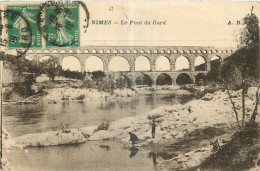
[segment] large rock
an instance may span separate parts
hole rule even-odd
[[[29,134],[7,140],[6,143],[7,146],[17,146],[21,148],[25,147],[38,146],[46,146],[72,144],[84,143],[87,139],[78,129],[71,129],[69,130],[44,132],[42,133],[37,133]]]
[[[88,127],[85,127],[80,129],[80,131],[81,131],[83,135],[88,136],[92,136],[94,132],[95,129],[97,129],[97,126],[92,126]]]
[[[137,92],[131,89],[124,88],[122,89],[115,89],[114,92],[114,96],[117,97],[135,97],[137,94]]]
[[[208,93],[206,94],[202,97],[202,100],[209,101],[213,99],[213,94]]]

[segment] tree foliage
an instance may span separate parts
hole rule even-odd
[[[221,73],[220,66],[221,62],[220,59],[215,59],[217,60],[214,60],[210,62],[211,70],[206,74],[205,78],[208,83],[210,82],[215,83],[220,83],[222,82],[221,79],[220,71]]]
[[[92,79],[95,80],[103,80],[104,76],[105,78],[105,73],[104,72],[99,70],[100,71],[93,71],[92,74]]]
[[[59,64],[59,62],[57,58],[50,58],[50,59],[42,61],[40,64],[41,70],[42,68],[42,73],[48,74],[47,75],[53,83],[55,78],[55,77],[60,75],[61,71],[62,71],[62,67]]]
[[[259,46],[259,21],[256,15],[251,11],[251,14],[247,14],[243,19],[243,24],[244,22],[245,26],[241,32],[240,35],[239,39],[240,43],[240,47],[254,47]],[[252,9],[253,11],[253,6]]]
[[[42,74],[47,74],[50,78],[50,80],[54,81],[54,78],[60,74],[62,69],[57,58],[52,58],[41,62],[34,60],[29,60],[24,57],[22,57],[18,59],[14,56],[10,55],[6,55],[4,61],[5,61],[5,65],[8,65],[10,69],[19,74],[25,76],[25,82],[27,78],[26,77],[30,75],[31,78],[34,82],[36,78],[36,77],[41,75]]]
[[[240,33],[239,45],[239,49],[233,54],[228,58],[225,59],[223,64],[221,68],[221,77],[228,92],[231,102],[235,106],[230,95],[229,90],[237,90],[242,88],[242,128],[244,128],[246,124],[245,123],[245,117],[246,113],[245,106],[245,95],[249,86],[253,86],[258,84],[258,88],[256,94],[256,98],[255,109],[251,116],[250,123],[255,123],[257,112],[257,108],[259,96],[258,92],[259,88],[259,29],[259,21],[256,15],[252,12],[253,8],[252,6],[251,14],[247,14],[243,19],[245,25],[244,29]],[[238,116],[238,112],[234,106],[234,111],[236,114],[237,121],[239,126]]]
[[[223,63],[219,66],[215,67],[214,66],[216,62],[212,60],[211,67],[211,71],[207,74],[206,79],[208,81],[212,81],[225,83],[229,88],[234,89],[241,88],[241,78],[232,74],[238,75],[242,77],[242,73],[244,78],[248,83],[250,85],[256,85],[259,81],[259,21],[256,15],[251,11],[251,14],[247,14],[243,19],[243,22],[245,26],[241,31],[239,35],[238,49],[229,57],[224,59]],[[227,85],[231,83],[233,85]]]
[[[82,88],[91,88],[98,89],[99,91],[110,92],[114,92],[112,91],[116,88],[116,84],[114,75],[110,74],[106,74],[103,72],[95,71],[97,72],[88,73],[86,73],[85,78],[84,77]],[[92,74],[94,73],[94,75]]]
[[[78,79],[82,79],[80,80],[84,79],[84,78],[86,74],[81,72],[75,71],[71,71],[68,69],[66,70],[62,70],[60,74],[60,75],[65,77],[67,78]]]
[[[227,63],[226,63],[222,66],[221,73],[222,81],[224,82],[226,87],[225,88],[229,90],[239,90],[241,88],[242,82],[242,74],[240,70],[235,65]]]
[[[131,82],[129,78],[125,75],[121,74],[123,75],[118,76],[116,79],[116,87],[121,89],[122,88],[126,88],[131,87]]]

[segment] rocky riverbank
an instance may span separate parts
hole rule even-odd
[[[62,100],[69,101],[77,100],[82,101],[86,100],[105,99],[117,97],[133,97],[137,95],[137,94],[134,90],[126,88],[119,89],[115,89],[113,92],[109,93],[103,92],[104,91],[99,91],[95,89],[87,89],[71,88],[65,87],[67,88],[58,88],[50,90],[49,90],[47,95],[42,98],[42,101],[45,102],[52,102],[50,101],[58,102]]]
[[[201,99],[195,100],[182,104],[171,106],[163,106],[139,115],[118,120],[113,122],[108,125],[88,127],[77,129],[67,129],[34,134],[30,134],[18,137],[8,139],[4,141],[5,147],[17,146],[23,148],[33,146],[44,146],[68,144],[83,143],[86,141],[105,140],[109,140],[125,142],[130,144],[129,139],[129,132],[133,132],[138,136],[139,140],[136,147],[147,149],[147,153],[152,150],[158,157],[158,162],[157,167],[161,169],[184,170],[197,166],[214,152],[214,147],[223,145],[227,142],[236,130],[236,121],[230,100],[227,93],[223,91],[218,91],[213,94],[206,94]],[[255,94],[256,88],[249,88],[246,98],[246,110],[248,114],[252,113],[255,101]],[[241,117],[241,91],[230,92],[236,107]],[[155,118],[156,126],[156,134],[155,139],[151,138],[151,121]],[[251,116],[247,115],[246,120]]]
[[[20,104],[41,103],[57,103],[63,101],[74,101],[95,100],[104,99],[119,97],[133,97],[137,96],[137,92],[135,90],[126,88],[119,89],[115,89],[113,92],[109,93],[101,91],[94,89],[73,88],[69,87],[61,87],[63,88],[58,88],[48,89],[43,92],[45,93],[42,93],[28,97],[24,98],[19,97],[19,98],[12,100],[8,100],[3,103],[6,104]]]

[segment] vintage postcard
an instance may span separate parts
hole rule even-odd
[[[1,0],[0,5],[0,42],[1,142],[1,169],[7,171],[140,171],[167,170],[236,170],[255,171],[260,170],[260,166],[259,63],[259,26],[260,4],[256,1],[101,1],[13,1]]]

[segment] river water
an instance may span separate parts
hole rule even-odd
[[[65,102],[54,104],[39,104],[17,105],[3,105],[3,128],[13,137],[20,136],[25,134],[56,130],[64,127],[69,128],[79,128],[101,124],[103,122],[107,121],[111,122],[125,117],[137,115],[163,105],[173,105],[179,103],[177,98],[173,95],[175,91],[155,91],[148,94],[141,94],[136,97],[118,98],[105,100],[76,102]],[[102,142],[87,142],[83,144],[66,146],[38,147],[23,149],[14,149],[4,152],[9,164],[12,166],[13,170],[49,170],[123,170],[152,170],[157,168],[154,161],[155,158],[142,153],[142,149],[132,148],[129,144],[125,144],[114,142]]]

